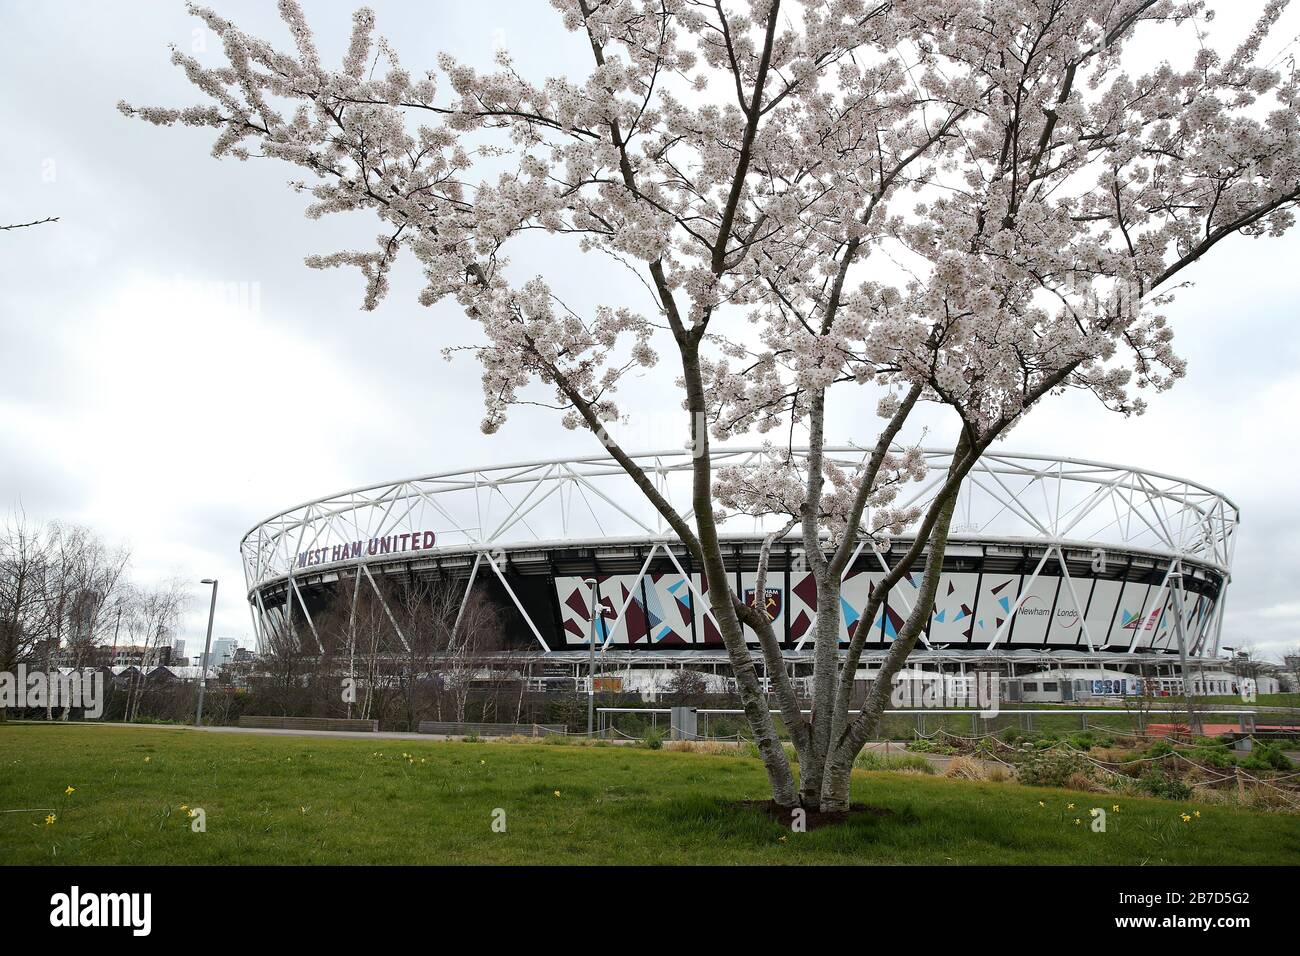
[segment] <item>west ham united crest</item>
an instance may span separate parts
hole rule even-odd
[[[782,589],[773,587],[765,587],[764,605],[770,620],[775,620],[780,616],[782,609]],[[755,588],[746,588],[744,592],[744,602],[751,607],[755,607]]]

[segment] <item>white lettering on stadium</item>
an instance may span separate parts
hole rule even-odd
[[[371,556],[433,549],[436,543],[436,533],[431,531],[418,531],[371,538],[364,542],[359,540],[298,553],[296,567],[303,568],[342,561],[358,559],[363,555]]]

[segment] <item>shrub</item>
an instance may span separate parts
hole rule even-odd
[[[934,765],[926,758],[917,754],[886,755],[870,750],[863,750],[855,760],[855,768],[871,771],[901,771],[908,770],[928,774],[935,774]]]
[[[977,780],[985,779],[985,771],[981,762],[973,758],[965,756],[955,756],[948,764],[944,771],[943,776],[956,779]]]
[[[744,718],[731,715],[710,716],[708,723],[708,735],[714,737],[738,737],[746,734],[751,730]]]
[[[986,775],[989,782],[1005,782],[1011,779],[1013,775],[1011,770],[1003,764],[999,763],[994,763],[988,766]]]
[[[744,756],[756,759],[761,759],[761,755],[757,745],[753,740],[743,740],[734,751],[728,751],[737,755]],[[784,743],[782,745],[788,759],[792,765],[797,765],[797,754],[792,744]]]
[[[1088,772],[1076,771],[1068,775],[1065,782],[1066,788],[1088,792],[1103,792],[1108,789]]]
[[[1191,760],[1200,765],[1220,769],[1232,768],[1237,763],[1233,755],[1226,747],[1218,745],[1210,746],[1198,746],[1190,750],[1187,755]]]
[[[916,753],[932,753],[938,755],[953,755],[958,753],[957,749],[949,745],[925,738],[917,738],[906,743],[907,750]]]
[[[664,743],[664,734],[656,728],[648,728],[645,733],[641,745],[648,749],[655,750],[663,749]]]
[[[1017,775],[1022,783],[1035,786],[1066,787],[1072,774],[1090,775],[1090,767],[1080,754],[1071,751],[1049,750],[1034,752],[1017,767]]]
[[[711,755],[717,755],[734,756],[743,752],[741,749],[724,742],[706,741],[678,740],[665,742],[662,748],[666,751],[696,753]]]
[[[1153,767],[1141,776],[1139,783],[1142,789],[1153,796],[1170,800],[1187,800],[1193,795],[1192,787],[1181,779]]]
[[[1114,737],[1088,730],[1076,733],[1066,738],[1067,743],[1079,750],[1087,751],[1095,747],[1109,747],[1114,745]]]
[[[1292,764],[1282,750],[1280,745],[1274,742],[1256,742],[1249,754],[1240,761],[1240,766],[1246,769],[1257,770],[1291,770]]]

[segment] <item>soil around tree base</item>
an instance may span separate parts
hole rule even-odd
[[[804,829],[809,832],[818,828],[843,824],[864,816],[879,818],[894,816],[894,810],[858,803],[853,803],[845,813],[824,813],[814,808],[788,808],[780,806],[769,800],[740,801],[742,806],[761,810],[770,819],[787,828],[793,828],[795,810],[802,810],[805,815],[803,821]]]

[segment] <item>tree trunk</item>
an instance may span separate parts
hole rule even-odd
[[[772,787],[773,801],[781,807],[795,807],[798,799],[793,772],[779,737],[735,608],[732,603],[731,581],[724,565],[714,517],[712,478],[706,415],[707,409],[696,343],[682,347],[684,377],[691,416],[691,434],[694,452],[692,501],[698,538],[710,594],[710,607],[724,642],[739,694],[742,709],[755,736],[755,742]]]
[[[811,740],[806,759],[801,754],[800,775],[800,805],[810,808],[819,808],[823,784],[825,767],[831,744],[832,710],[827,702],[834,700],[835,662],[838,656],[840,621],[840,582],[827,580],[824,567],[817,575],[817,616],[815,620],[815,666],[813,710],[811,717]]]
[[[943,503],[929,539],[929,552],[923,579],[914,607],[889,652],[859,714],[833,744],[831,755],[827,761],[820,800],[820,810],[825,813],[843,813],[848,811],[851,799],[851,774],[856,757],[868,739],[875,735],[890,694],[892,679],[908,658],[932,611],[943,562],[951,520],[957,499],[957,489],[950,491]]]

